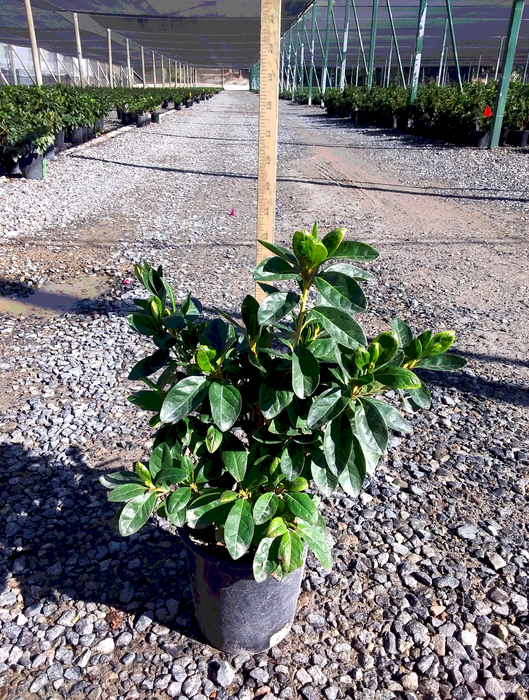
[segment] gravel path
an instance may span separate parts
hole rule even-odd
[[[336,700],[526,698],[529,687],[529,529],[527,275],[527,154],[453,149],[326,119],[319,109],[282,104],[279,152],[278,240],[318,217],[323,228],[347,224],[351,236],[377,246],[382,256],[371,268],[380,281],[368,288],[370,307],[364,323],[371,334],[398,313],[415,327],[456,328],[458,348],[471,362],[455,377],[432,377],[433,408],[413,418],[414,434],[393,439],[390,453],[356,502],[338,493],[325,502],[324,513],[334,539],[335,566],[327,575],[310,556],[293,633],[266,655],[227,657],[204,644],[194,621],[183,551],[169,526],[155,522],[126,541],[109,529],[114,510],[97,480],[100,473],[127,465],[142,455],[150,439],[142,416],[125,401],[132,388],[126,374],[143,351],[123,320],[138,286],[126,284],[134,260],[161,262],[182,298],[189,289],[206,304],[234,309],[252,288],[257,170],[257,97],[247,93],[224,93],[189,110],[165,114],[162,123],[64,153],[50,164],[45,182],[0,180],[3,217],[0,244],[0,282],[4,294],[16,293],[28,303],[51,285],[97,283],[98,295],[62,315],[29,306],[24,316],[0,314],[0,435],[2,514],[6,522],[0,564],[0,700],[204,698]],[[465,197],[477,172],[487,196]],[[493,183],[484,182],[492,163],[496,167]]]

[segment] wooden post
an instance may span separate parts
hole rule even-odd
[[[42,86],[42,76],[37,42],[30,0],[24,0],[25,9],[28,29],[33,59],[35,77],[35,81],[38,86]]]
[[[260,66],[259,113],[258,178],[257,217],[257,240],[263,240],[272,243],[274,239],[276,186],[277,142],[278,116],[278,89],[281,0],[261,0]],[[268,257],[268,251],[257,242],[257,263]],[[256,283],[256,298],[262,302],[265,295],[261,288]]]
[[[80,34],[78,20],[78,16],[76,12],[72,13],[73,17],[74,30],[76,43],[78,61],[81,87],[85,87],[85,80],[83,62],[82,51],[82,47]]]

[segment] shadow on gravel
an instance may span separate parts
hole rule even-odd
[[[396,194],[400,194],[451,199],[522,202],[529,202],[529,198],[519,197],[485,196],[478,196],[459,194],[455,193],[451,194],[435,191],[423,191],[414,187],[410,188],[404,185],[402,189],[396,189],[392,186],[385,186],[378,183],[364,183],[354,184],[347,180],[337,180],[333,179],[321,180],[302,179],[278,177],[277,182],[310,184],[320,186],[332,187],[339,186],[355,190],[364,190],[376,192],[390,192]],[[147,165],[136,163],[129,163],[83,155],[76,155],[75,158],[140,169],[154,170],[171,173],[190,174],[209,177],[220,177],[247,180],[257,180],[257,175],[239,173],[192,170],[188,169],[167,167],[158,165]],[[431,188],[422,188],[426,190]]]
[[[177,537],[150,522],[141,533],[126,539],[110,529],[117,505],[107,502],[107,490],[100,485],[98,479],[101,474],[116,470],[117,464],[102,463],[97,470],[90,467],[81,451],[74,446],[48,457],[39,457],[15,444],[0,445],[0,462],[4,467],[0,475],[5,533],[1,540],[0,563],[0,598],[10,604],[8,583],[12,576],[24,598],[24,607],[33,606],[27,614],[40,612],[42,604],[73,600],[101,604],[133,614],[147,613],[149,617],[191,638],[203,640],[195,624],[184,549]]]
[[[529,389],[523,387],[516,384],[505,382],[498,382],[487,379],[483,377],[471,376],[461,373],[445,374],[421,370],[416,372],[423,378],[424,378],[427,384],[447,388],[454,388],[459,391],[472,394],[480,398],[503,402],[509,404],[524,407],[529,407]]]

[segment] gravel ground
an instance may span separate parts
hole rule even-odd
[[[94,278],[102,286],[99,295],[64,315],[0,315],[0,431],[2,514],[6,522],[0,566],[0,700],[218,698],[404,700],[448,698],[527,698],[529,675],[528,416],[526,242],[527,198],[526,157],[441,147],[325,119],[317,109],[282,105],[279,152],[278,239],[318,217],[324,227],[345,223],[354,237],[376,245],[383,255],[370,269],[380,281],[367,289],[371,305],[364,322],[370,334],[397,313],[416,327],[456,328],[458,350],[470,358],[469,366],[455,377],[432,377],[433,407],[413,418],[414,434],[391,440],[391,451],[356,502],[338,493],[324,502],[324,514],[334,540],[335,568],[327,575],[310,555],[293,632],[268,654],[228,657],[205,645],[195,624],[183,550],[168,525],[154,521],[141,533],[124,540],[109,529],[114,510],[97,480],[100,473],[131,464],[150,444],[143,416],[125,401],[132,389],[126,374],[143,351],[123,320],[139,288],[129,283],[133,260],[161,261],[181,298],[190,290],[210,308],[214,303],[232,311],[252,288],[256,192],[257,97],[246,93],[224,93],[189,110],[166,115],[160,124],[62,154],[49,166],[45,182],[0,180],[0,193],[5,211],[0,269],[4,293],[19,293],[30,303],[33,289]],[[492,161],[496,168],[490,200],[443,197],[452,188],[468,189],[474,173],[486,173]]]

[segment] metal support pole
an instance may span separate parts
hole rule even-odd
[[[523,81],[522,79],[523,84],[525,84],[529,66],[529,50],[528,53],[525,65],[523,77]]]
[[[6,78],[0,66],[0,76],[2,79],[3,83],[7,86],[11,85],[10,84],[8,80]]]
[[[37,84],[34,78],[31,74],[26,66],[16,51],[14,47],[13,46],[13,51],[15,55],[19,62],[31,81],[33,85]]]
[[[294,102],[295,98],[295,94],[297,87],[297,70],[298,72],[297,65],[298,52],[299,38],[299,19],[296,23],[295,47],[294,56],[294,61],[292,81],[292,90],[291,101]]]
[[[76,43],[77,53],[79,68],[81,88],[85,86],[85,79],[83,67],[82,47],[80,34],[78,20],[78,16],[76,12],[72,13],[73,19],[75,37]]]
[[[410,63],[408,76],[407,85],[409,87],[411,83],[411,78],[413,66],[413,62],[414,56],[415,55],[411,54],[410,59]]]
[[[143,86],[145,89],[146,85],[146,79],[145,62],[144,47],[142,46],[140,47],[141,57],[142,77]]]
[[[132,79],[133,79],[131,66],[130,47],[129,39],[125,38],[126,53],[127,69],[127,83],[129,88],[132,87]]]
[[[476,76],[476,80],[479,80],[481,65],[482,55],[480,55],[479,58],[478,63]]]
[[[467,77],[467,82],[470,83],[471,83],[472,77],[472,63],[469,63],[469,69]]]
[[[41,86],[42,84],[42,75],[41,71],[37,41],[36,37],[31,4],[30,0],[24,0],[25,11],[31,47],[32,52],[36,85]]]
[[[498,147],[508,93],[510,81],[516,49],[525,0],[513,0],[510,18],[506,45],[502,62],[502,74],[496,98],[489,148],[493,149]]]
[[[351,0],[357,31],[359,41],[359,45],[362,56],[365,71],[367,77],[368,70],[368,66],[365,53],[361,32],[358,16],[355,3],[355,0]]]
[[[108,57],[109,79],[110,87],[114,89],[113,61],[112,54],[112,45],[111,40],[112,30],[107,28],[107,39]]]
[[[406,84],[402,62],[396,32],[390,0],[386,0],[387,8],[391,27],[392,35],[397,57],[399,69],[403,85],[404,87]]]
[[[346,4],[345,4],[344,27],[342,50],[342,57],[340,77],[340,90],[343,91],[345,87],[346,79],[346,63],[347,59],[348,39],[349,29],[350,7],[350,0],[345,0]]]
[[[12,78],[13,85],[17,86],[18,82],[18,79],[16,67],[15,62],[15,57],[14,50],[12,45],[9,45],[10,62],[10,66]]]
[[[359,77],[360,57],[360,48],[358,48],[357,53],[356,75],[355,80],[355,85],[358,86],[359,81]]]
[[[283,92],[284,78],[284,43],[281,39],[280,58],[279,81],[279,89],[280,93]]]
[[[152,56],[153,76],[153,87],[156,87],[157,82],[156,77],[156,66],[155,53],[156,52],[152,51]]]
[[[446,7],[450,30],[452,47],[456,69],[459,87],[460,91],[463,92],[463,88],[462,84],[461,75],[456,43],[455,32],[450,1],[451,0],[446,0]]]
[[[392,57],[393,51],[393,39],[391,36],[390,48],[388,60],[388,68],[386,76],[386,87],[389,87],[390,83],[391,75]]]
[[[72,81],[73,84],[77,86],[77,84],[73,75],[69,73],[69,72],[65,66],[65,65],[57,56],[59,64],[61,65],[64,71]]]
[[[98,60],[96,63],[97,68],[96,73],[96,79],[98,87],[102,86],[101,85],[100,74],[100,64]]]
[[[310,52],[310,62],[309,81],[308,104],[312,106],[312,89],[313,85],[314,65],[315,36],[316,10],[317,0],[314,0],[313,6],[312,8],[311,25]]]
[[[286,88],[287,92],[288,92],[290,88],[291,66],[291,42],[292,38],[291,33],[291,29],[289,29],[289,43],[288,48],[287,65],[286,84]]]
[[[53,71],[47,61],[43,53],[42,54],[42,49],[39,50],[41,60],[43,61],[48,70],[55,81],[55,82],[59,82],[58,81]]]
[[[410,105],[414,101],[416,97],[419,79],[421,64],[423,42],[425,27],[427,10],[428,0],[420,0],[417,29],[413,70],[409,100]]]
[[[322,100],[323,98],[327,84],[328,62],[329,49],[330,37],[330,28],[332,12],[332,0],[327,0],[326,32],[325,39],[325,46],[323,60],[322,83]]]
[[[373,0],[371,25],[370,40],[369,59],[368,68],[367,85],[369,92],[372,88],[375,51],[376,38],[378,13],[379,0]]]
[[[446,52],[446,43],[448,27],[448,19],[445,19],[442,48],[440,59],[439,70],[437,80],[437,86],[441,85],[441,81],[443,72],[445,58]]]
[[[299,81],[300,90],[303,90],[304,86],[304,69],[305,63],[304,52],[305,46],[304,42],[305,22],[305,14],[302,17],[303,26],[303,30],[301,34],[300,41],[300,83]]]
[[[502,36],[501,39],[499,51],[496,65],[495,76],[494,80],[496,81],[498,78],[498,74],[500,66],[500,62],[504,44],[505,38],[506,37]]]
[[[164,64],[163,55],[160,55],[161,70],[162,82],[162,88],[165,88],[165,79]]]

